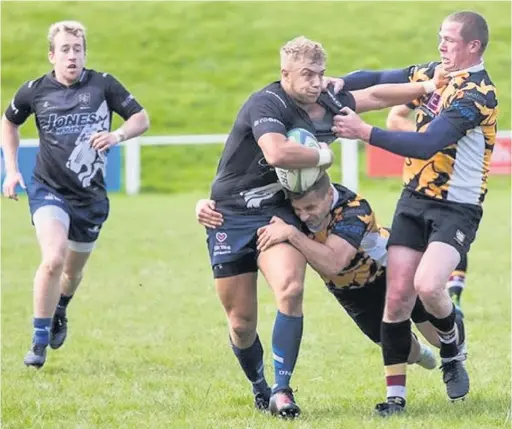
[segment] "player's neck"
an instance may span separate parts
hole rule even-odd
[[[483,59],[480,57],[476,57],[478,58],[473,58],[459,65],[456,70],[449,72],[449,75],[453,76],[467,71],[472,71],[473,68],[478,68],[480,65],[483,69]]]
[[[71,81],[70,81],[66,79],[62,76],[58,74],[54,69],[52,74],[55,80],[59,83],[65,86],[69,87],[73,85],[80,80],[82,73],[80,73],[78,77],[75,79]]]

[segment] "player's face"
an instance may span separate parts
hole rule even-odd
[[[286,81],[291,91],[290,96],[300,103],[305,104],[312,104],[316,102],[321,92],[322,84],[322,80],[325,70],[325,64],[315,64],[309,63],[297,62],[295,63],[291,63],[287,70],[282,70],[282,80]]]
[[[439,44],[438,49],[440,53],[443,67],[446,71],[451,72],[463,69],[470,65],[479,48],[479,42],[475,41],[465,42],[461,35],[462,23],[450,21],[444,21],[439,32]]]
[[[300,219],[307,226],[310,231],[315,232],[319,231],[325,228],[328,225],[332,193],[331,188],[327,193],[320,195],[316,192],[312,192],[306,195],[302,198],[298,200],[292,200],[291,204],[296,214]]]
[[[77,37],[72,34],[64,32],[59,32],[54,39],[54,51],[49,53],[49,59],[54,68],[57,79],[62,80],[64,83],[69,84],[75,82],[79,77],[83,69],[85,62],[85,54],[83,41],[83,37]]]

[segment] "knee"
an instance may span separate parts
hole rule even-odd
[[[51,277],[58,276],[62,273],[64,264],[64,256],[62,255],[56,254],[44,259],[40,267]]]
[[[304,288],[303,282],[295,278],[291,277],[285,280],[282,285],[279,289],[278,298],[279,303],[282,303],[293,306],[299,306],[302,304]]]
[[[255,333],[256,329],[256,321],[250,317],[242,315],[236,314],[229,314],[228,317],[230,326],[232,333],[240,339],[244,339],[250,337]]]
[[[388,291],[386,298],[385,312],[386,318],[392,321],[399,321],[409,319],[412,308],[410,304],[412,299],[408,294],[397,291]]]
[[[419,277],[415,278],[414,285],[416,291],[422,301],[429,301],[433,299],[435,300],[441,291],[445,289],[443,284],[441,288],[431,279],[429,279],[424,276]]]
[[[64,268],[62,272],[62,274],[63,280],[69,283],[78,283],[82,280],[83,276],[83,272],[81,271],[77,272],[73,272]]]

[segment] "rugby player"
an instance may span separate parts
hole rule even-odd
[[[123,141],[140,135],[149,128],[149,119],[142,107],[113,75],[84,68],[86,56],[86,33],[83,24],[73,21],[62,21],[51,25],[48,35],[49,47],[48,58],[54,69],[47,74],[27,82],[17,91],[2,119],[2,144],[5,161],[6,175],[3,185],[3,192],[6,197],[17,200],[17,186],[26,187],[17,165],[17,151],[20,142],[19,127],[34,113],[38,131],[40,148],[32,178],[27,190],[31,215],[41,252],[41,262],[35,274],[33,296],[34,313],[32,346],[24,359],[25,365],[40,368],[45,364],[48,344],[54,349],[61,347],[67,335],[67,320],[66,309],[82,278],[82,273],[109,212],[109,201],[107,197],[105,182],[106,155],[110,147]],[[117,130],[110,132],[113,111],[127,121]]]
[[[449,15],[441,24],[439,48],[442,67],[449,73],[450,79],[448,85],[416,100],[416,132],[384,130],[366,124],[350,109],[344,108],[336,118],[333,131],[337,136],[364,140],[373,145],[405,157],[404,176],[405,187],[396,208],[388,247],[388,287],[381,336],[387,386],[387,401],[376,406],[377,413],[384,416],[401,412],[405,409],[406,362],[410,347],[410,315],[418,294],[430,316],[429,320],[437,330],[440,340],[443,377],[448,396],[453,401],[462,399],[469,393],[469,377],[463,362],[466,358],[465,348],[457,339],[456,314],[455,307],[446,290],[446,281],[468,251],[475,237],[482,214],[482,205],[486,194],[489,166],[496,135],[497,100],[496,89],[485,69],[482,58],[489,40],[487,23],[482,16],[474,12],[466,11]],[[405,69],[378,73],[378,83],[391,74],[402,75],[403,81],[421,82],[433,75],[437,62]]]
[[[281,47],[281,79],[252,94],[240,110],[225,145],[212,186],[210,198],[216,202],[216,208],[223,216],[224,224],[216,230],[207,229],[207,242],[217,292],[226,312],[232,349],[252,387],[257,409],[270,409],[272,414],[292,418],[301,413],[290,388],[290,380],[297,360],[303,329],[302,298],[306,260],[300,252],[288,243],[281,243],[259,253],[256,246],[257,230],[276,216],[291,224],[299,223],[292,210],[274,171],[274,167],[297,168],[318,166],[325,169],[332,165],[333,155],[326,143],[318,150],[287,142],[286,133],[293,128],[304,128],[313,133],[325,131],[331,136],[332,118],[345,105],[361,113],[407,102],[444,85],[444,76],[440,73],[427,82],[398,85],[382,85],[350,93],[342,91],[335,95],[330,91],[322,92],[322,79],[325,68],[326,55],[322,45],[299,36]],[[275,383],[270,390],[263,373],[263,349],[257,333],[257,270],[262,272],[274,293],[278,308],[272,337]]]
[[[462,255],[461,259],[454,272],[452,272],[446,284],[447,290],[455,305],[456,312],[460,314],[463,318],[464,314],[461,307],[461,294],[465,287],[466,278],[468,263],[467,255]],[[410,119],[411,114],[417,107],[412,103],[403,105],[392,107],[389,111],[386,124],[388,129],[402,131],[416,131],[416,122]]]
[[[357,195],[344,186],[331,183],[326,172],[307,192],[299,194],[286,191],[295,212],[302,222],[300,228],[287,224],[277,217],[272,218],[269,225],[261,227],[258,231],[257,247],[259,251],[264,251],[277,243],[288,242],[304,254],[308,262],[323,278],[329,291],[331,292],[364,334],[377,344],[380,343],[380,327],[384,308],[386,285],[386,246],[389,235],[388,229],[380,226],[368,201]],[[196,216],[200,224],[209,228],[216,228],[222,225],[223,221],[222,215],[216,211],[214,201],[204,199],[197,202],[196,209]],[[413,334],[408,363],[416,363],[428,369],[436,368],[436,360],[430,348],[420,343]],[[418,299],[411,318],[425,337],[439,347],[437,336],[421,303]]]

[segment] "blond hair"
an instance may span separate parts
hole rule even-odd
[[[54,39],[59,32],[65,32],[73,35],[76,37],[81,37],[83,41],[84,52],[86,48],[86,31],[84,25],[77,21],[61,21],[51,25],[49,29],[48,34],[49,49],[52,53],[55,47],[54,44]]]
[[[289,62],[306,62],[312,64],[321,64],[326,62],[327,55],[323,47],[320,43],[310,40],[303,36],[299,36],[289,41],[280,49],[281,67],[284,68]]]

